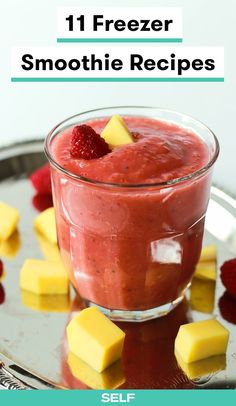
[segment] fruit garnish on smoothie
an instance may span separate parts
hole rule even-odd
[[[109,146],[101,136],[94,131],[92,127],[85,125],[74,126],[72,133],[71,145],[70,149],[71,157],[79,159],[77,158],[88,160],[92,159],[99,158],[110,152]]]
[[[74,127],[72,131],[71,147],[70,152],[73,158],[77,158],[88,160],[99,158],[109,153],[113,149],[118,146],[126,144],[132,143],[133,141],[132,137],[129,131],[121,117],[115,114],[109,121],[103,130],[100,136],[90,125],[79,125]]]
[[[111,119],[102,118],[64,129],[52,142],[52,153],[59,165],[70,172],[97,181],[126,184],[155,183],[164,182],[185,176],[196,171],[204,166],[208,160],[208,152],[205,144],[194,132],[175,123],[142,117],[122,117],[114,115]]]
[[[108,122],[104,129],[102,130],[101,135],[109,145],[111,149],[113,149],[118,146],[129,144],[134,142],[133,138],[128,129],[125,123],[122,118],[118,115],[114,115]]]

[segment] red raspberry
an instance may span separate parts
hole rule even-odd
[[[229,293],[236,298],[236,258],[225,262],[221,267],[221,279],[223,284]]]
[[[2,260],[0,258],[0,279],[2,277],[4,268]]]
[[[0,283],[0,305],[4,303],[5,299],[5,292],[3,287]]]
[[[39,194],[35,194],[32,199],[32,203],[36,210],[38,210],[40,213],[48,208],[53,206],[53,204],[52,195],[48,194],[47,195]]]
[[[78,158],[82,159],[89,160],[101,157],[105,155],[110,152],[109,146],[102,137],[93,130],[90,126],[84,125],[74,126],[72,133],[72,136],[70,153],[73,158]]]
[[[219,300],[219,307],[221,315],[225,320],[233,324],[236,324],[236,299],[232,296],[226,291],[225,292],[221,298]]]
[[[50,168],[49,164],[46,164],[31,174],[30,178],[29,178],[36,191],[41,194],[51,194],[52,192],[51,182],[50,173]]]

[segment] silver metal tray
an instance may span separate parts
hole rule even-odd
[[[84,389],[96,386],[107,388],[116,387],[115,379],[119,388],[140,389],[173,389],[236,388],[236,325],[228,322],[222,318],[218,305],[219,299],[225,291],[218,276],[217,280],[213,314],[204,313],[191,309],[188,298],[166,317],[144,323],[118,323],[126,332],[125,347],[121,364],[107,372],[105,376],[94,376],[88,371],[83,372],[83,367],[73,364],[68,365],[65,328],[72,315],[84,306],[71,289],[70,301],[61,307],[68,309],[63,312],[56,311],[52,304],[51,311],[45,309],[40,311],[35,309],[42,307],[42,303],[29,307],[19,289],[19,271],[24,260],[29,257],[42,258],[42,253],[32,225],[33,220],[37,213],[31,202],[34,192],[27,178],[30,173],[46,161],[42,151],[42,141],[29,141],[0,150],[0,200],[15,206],[20,210],[21,216],[17,234],[12,237],[9,258],[2,256],[5,266],[5,277],[0,287],[5,293],[5,300],[0,306],[0,386],[5,389],[56,388]],[[230,330],[230,341],[227,353],[225,369],[217,373],[212,373],[200,379],[190,380],[179,367],[174,356],[174,340],[180,324],[195,320],[205,319],[215,317]],[[205,243],[215,243],[218,248],[218,264],[236,255],[236,201],[216,187],[212,187],[212,192],[206,222]]]

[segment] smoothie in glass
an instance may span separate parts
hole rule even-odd
[[[179,114],[155,109],[133,108],[120,108],[118,112],[114,109],[79,115],[61,124],[49,134],[46,144],[46,152],[51,164],[54,201],[59,245],[62,257],[68,269],[73,285],[88,305],[95,304],[113,318],[123,320],[147,320],[167,313],[182,299],[185,291],[191,280],[200,254],[213,165],[218,153],[218,144],[213,134],[205,126],[190,118]],[[88,160],[72,158],[70,150],[73,127],[81,123],[91,126],[97,133],[101,133],[112,114],[120,114],[120,109],[123,120],[134,138],[132,143],[120,146],[100,158]]]

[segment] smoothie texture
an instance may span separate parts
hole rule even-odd
[[[73,127],[66,130],[56,138],[52,146],[52,153],[58,163],[65,169],[75,174],[95,180],[109,183],[132,184],[142,184],[159,183],[189,175],[204,166],[208,160],[208,150],[202,140],[195,134],[186,128],[180,127],[174,124],[142,117],[131,118],[127,117],[124,120],[132,135],[135,142],[117,147],[109,153],[98,159],[76,159],[71,156],[71,143]],[[107,123],[109,119],[101,119],[85,123],[93,128],[96,132],[100,134]]]
[[[133,142],[126,145],[118,146],[100,158],[87,160],[72,157],[70,151],[72,134],[74,126],[67,127],[53,137],[50,147],[50,153],[54,160],[64,170],[52,165],[52,179],[58,238],[61,254],[69,272],[71,281],[82,298],[91,303],[109,309],[134,311],[151,309],[174,303],[182,298],[185,290],[191,280],[200,255],[204,228],[205,213],[207,208],[211,178],[211,168],[195,177],[191,175],[205,166],[209,161],[209,148],[201,138],[191,130],[174,123],[141,116],[124,116],[123,119],[133,138]],[[100,134],[110,118],[106,117],[84,122]]]

